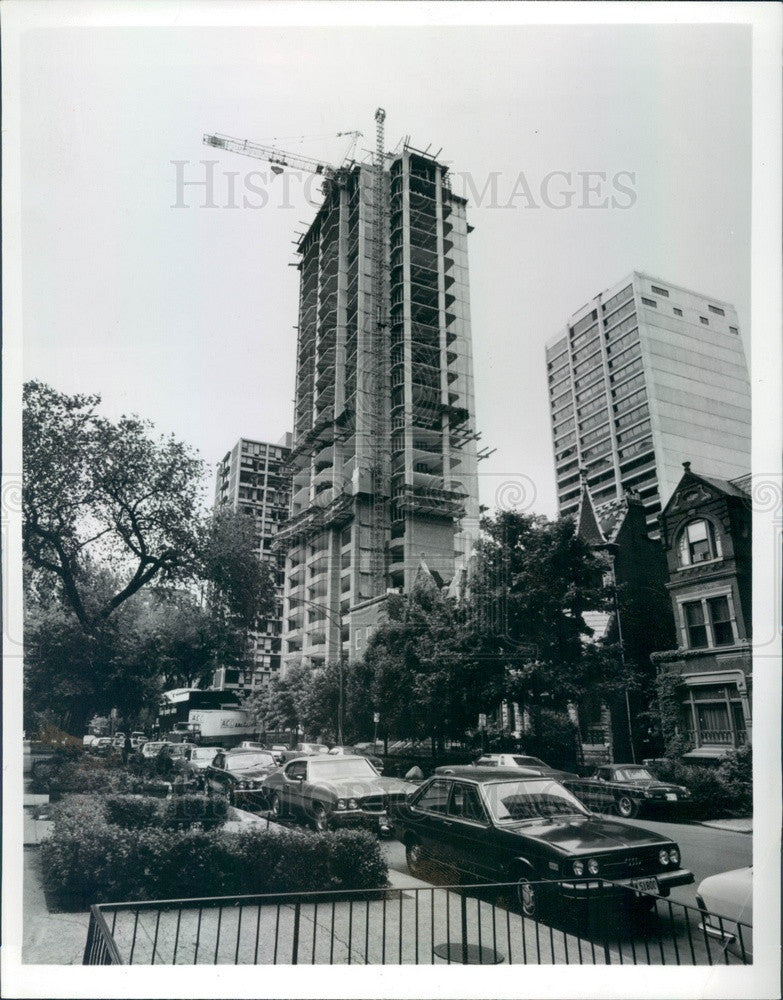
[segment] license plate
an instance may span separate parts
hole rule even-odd
[[[666,799],[670,801],[676,801],[677,799],[677,794],[675,793],[666,793]]]
[[[653,877],[648,878],[631,879],[630,886],[634,889],[641,892],[649,892],[658,893],[658,886],[657,879]]]

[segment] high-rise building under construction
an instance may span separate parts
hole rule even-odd
[[[344,167],[325,181],[325,201],[298,245],[300,280],[291,514],[277,538],[286,549],[283,649],[284,666],[304,658],[313,663],[360,655],[390,590],[408,589],[422,560],[447,584],[466,562],[478,531],[477,463],[469,303],[466,201],[451,191],[447,167],[432,156],[405,144],[394,155],[382,152],[382,117],[375,162]]]

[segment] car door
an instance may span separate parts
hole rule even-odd
[[[297,759],[285,766],[282,773],[283,780],[281,792],[285,810],[301,814],[306,812],[305,795],[305,785],[307,781],[307,760]]]
[[[448,834],[448,828],[444,825],[452,783],[452,779],[444,777],[434,779],[413,797],[410,803],[410,827],[420,841],[428,858],[437,864],[454,866],[454,846]]]
[[[228,790],[227,783],[227,776],[225,770],[225,762],[226,758],[224,752],[219,752],[208,769],[207,782],[210,790],[219,793],[226,794]]]
[[[594,808],[598,811],[605,812],[610,812],[614,803],[616,790],[613,783],[615,779],[612,769],[608,767],[599,767],[596,772],[593,795],[595,800]]]
[[[481,799],[478,787],[474,784],[466,781],[454,780],[444,821],[444,836],[449,845],[449,854],[455,866],[463,873],[478,880],[490,878],[495,874],[495,860],[491,845],[491,832],[489,818]]]

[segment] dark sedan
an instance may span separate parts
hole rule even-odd
[[[691,799],[688,788],[658,780],[647,768],[632,764],[613,764],[599,767],[592,778],[572,779],[564,782],[568,788],[590,808],[599,812],[616,811],[622,818],[633,818],[643,809],[654,808],[676,809]]]
[[[323,831],[333,826],[364,825],[382,833],[390,832],[393,817],[406,797],[416,786],[400,779],[381,776],[366,757],[324,754],[299,758],[288,762],[279,771],[271,773],[263,784],[273,816],[280,818],[290,816],[311,821],[317,830]]]
[[[248,805],[254,807],[263,807],[266,803],[266,797],[262,786],[268,775],[277,770],[277,765],[271,752],[247,749],[219,750],[205,772],[206,783],[208,792],[226,793],[232,805]]]
[[[405,846],[409,870],[420,878],[432,862],[455,871],[458,877],[480,882],[515,882],[523,914],[535,918],[555,887],[542,887],[535,882],[557,880],[561,894],[575,900],[599,893],[606,896],[628,894],[640,908],[651,905],[655,896],[634,896],[626,890],[588,879],[606,879],[642,893],[668,895],[673,887],[694,882],[693,873],[680,867],[679,849],[674,841],[640,828],[594,816],[562,784],[543,776],[521,776],[518,770],[463,767],[429,779],[408,800],[395,817],[395,833]]]

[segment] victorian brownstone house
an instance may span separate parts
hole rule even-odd
[[[674,725],[692,746],[685,757],[704,760],[721,758],[727,751],[751,741],[751,565],[752,535],[750,490],[750,475],[727,481],[693,473],[687,461],[682,479],[660,515],[661,539],[668,562],[669,591],[677,629],[678,647],[653,656],[659,670],[675,675],[680,714]]]
[[[652,753],[645,713],[654,694],[655,670],[651,662],[652,651],[666,649],[674,640],[674,625],[666,589],[667,573],[666,560],[659,541],[649,538],[644,503],[634,491],[595,506],[588,485],[583,481],[582,494],[576,520],[578,533],[595,551],[604,555],[608,582],[617,596],[611,612],[588,612],[584,618],[594,631],[593,641],[601,639],[617,646],[626,673],[634,678],[633,686],[605,700],[587,701],[578,707],[585,762],[609,758],[615,761],[638,760]]]

